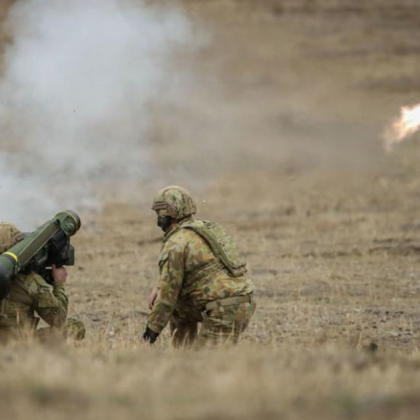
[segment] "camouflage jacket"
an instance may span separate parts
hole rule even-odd
[[[191,223],[192,219],[188,219],[172,229],[165,236],[159,258],[159,266],[160,276],[158,285],[160,289],[152,311],[148,319],[148,327],[159,334],[168,322],[179,298],[188,303],[192,306],[201,311],[207,303],[216,300],[230,297],[247,295],[253,292],[254,288],[253,281],[244,274],[237,277],[231,276],[228,270],[215,255],[208,243],[196,231],[183,227],[184,224]]]
[[[27,275],[20,274],[15,277],[12,282],[12,287],[8,297],[0,301],[0,330],[15,330],[21,332],[28,331],[32,331],[36,328],[37,320],[35,313],[52,327],[62,327],[66,321],[68,309],[68,299],[65,293],[64,286],[62,282],[56,282],[53,287],[37,274],[32,272]]]

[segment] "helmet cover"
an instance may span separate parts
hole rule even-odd
[[[188,191],[180,186],[168,186],[157,193],[154,198],[152,209],[160,215],[167,215],[178,221],[190,216],[196,213],[196,204]]]
[[[22,233],[18,230],[16,226],[10,223],[6,223],[2,222],[4,223],[0,223],[0,254],[5,252],[16,244],[23,239]]]

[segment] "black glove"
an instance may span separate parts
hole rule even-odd
[[[148,327],[146,327],[146,329],[143,335],[143,340],[152,344],[155,342],[159,335],[159,333],[157,333],[152,330]]]

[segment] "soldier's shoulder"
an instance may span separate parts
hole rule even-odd
[[[197,234],[192,230],[188,229],[180,228],[169,237],[165,242],[162,247],[160,255],[160,259],[163,260],[170,254],[175,255],[182,255],[185,251],[191,244],[201,240],[198,234]]]
[[[191,238],[193,233],[188,229],[183,228],[179,228],[177,231],[172,234],[164,244],[165,248],[181,246],[186,245]]]
[[[51,287],[48,284],[41,276],[34,272],[31,272],[27,274],[19,274],[16,278],[21,287],[22,287],[30,294],[35,294],[41,289],[47,288]]]
[[[202,243],[207,243],[205,239],[206,238],[216,235],[220,237],[227,235],[225,228],[221,225],[215,222],[207,220],[195,219],[190,223],[186,224],[184,229],[188,238],[190,242],[193,242],[196,246],[197,242]]]

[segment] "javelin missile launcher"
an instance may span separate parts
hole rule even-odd
[[[77,233],[81,226],[81,221],[79,217],[75,212],[69,210],[60,213],[33,232],[25,235],[25,238],[6,252],[0,255],[0,299],[6,297],[9,292],[12,280],[18,273],[28,271],[34,271],[38,273],[49,282],[51,281],[51,267],[53,264],[59,267],[66,265],[74,265],[74,258],[75,252],[74,248],[70,243],[70,237]]]

